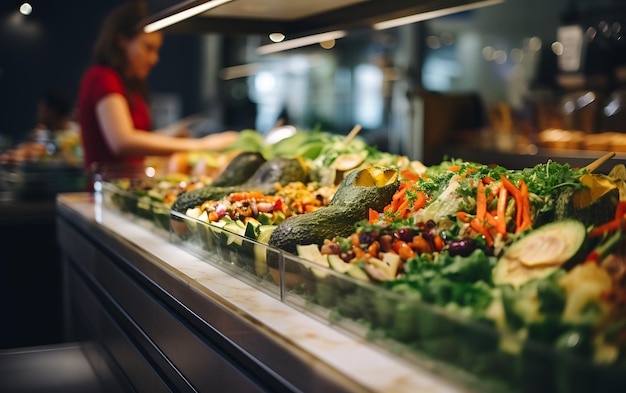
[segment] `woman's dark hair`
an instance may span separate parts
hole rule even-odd
[[[148,6],[146,1],[138,0],[130,0],[112,10],[103,21],[100,31],[93,50],[93,63],[110,67],[116,70],[120,75],[127,91],[139,91],[142,95],[147,96],[147,83],[143,80],[139,80],[129,77],[126,73],[126,69],[128,62],[121,40],[131,40],[141,33],[143,27],[142,22],[148,15]]]

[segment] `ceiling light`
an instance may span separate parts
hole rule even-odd
[[[31,14],[33,9],[30,3],[24,3],[20,6],[19,11],[22,15],[29,15]]]
[[[269,35],[269,39],[273,42],[281,42],[285,39],[285,35],[281,33],[272,33]]]
[[[344,37],[347,33],[341,30],[306,36],[304,37],[288,40],[282,42],[260,46],[257,50],[257,54],[261,55],[265,55],[278,52],[297,48],[329,41],[338,39]]]
[[[483,7],[498,4],[504,2],[504,0],[485,0],[479,2],[463,5],[455,6],[438,10],[421,13],[399,18],[376,23],[372,26],[377,30],[382,30],[397,27],[403,25],[419,22],[432,19],[439,17]]]
[[[157,31],[169,26],[180,22],[189,18],[205,12],[211,9],[232,1],[233,0],[211,0],[198,3],[198,1],[189,1],[183,4],[183,8],[186,3],[190,3],[190,7],[182,10],[176,13],[147,24],[144,28],[144,32],[149,33]],[[191,4],[197,4],[192,6]]]

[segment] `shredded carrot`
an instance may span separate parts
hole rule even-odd
[[[494,182],[494,179],[489,176],[484,176],[486,177],[483,177],[482,181],[486,184],[488,185]],[[476,169],[475,167],[474,169]]]
[[[448,170],[454,172],[458,172],[461,168],[461,166],[457,165],[453,165],[449,167],[448,166]]]

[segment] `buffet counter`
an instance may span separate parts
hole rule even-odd
[[[527,152],[513,152],[477,147],[459,147],[452,146],[446,148],[445,153],[448,157],[460,159],[467,161],[477,162],[500,165],[508,169],[521,169],[533,167],[538,164],[545,163],[551,161],[562,163],[567,163],[573,168],[586,166],[609,151],[578,150],[576,149],[555,149],[541,148]],[[613,166],[620,164],[626,164],[626,153],[622,152],[617,152],[613,158],[605,162],[595,170],[598,173],[609,173]]]
[[[90,193],[60,194],[57,199],[58,236],[63,258],[66,318],[65,327],[69,339],[78,340],[88,339],[97,342],[108,369],[113,369],[132,391],[204,391],[407,392],[468,392],[469,387],[438,372],[436,365],[422,367],[405,361],[368,344],[366,340],[343,332],[272,297],[166,240],[152,228],[129,221],[119,213],[102,206]]]
[[[3,313],[3,333],[0,337],[0,349],[62,342],[62,311],[61,260],[56,238],[56,209],[54,199],[22,200],[16,197],[12,191],[0,188],[0,265],[2,269],[0,276],[0,308]],[[33,275],[32,270],[36,270],[39,274]]]

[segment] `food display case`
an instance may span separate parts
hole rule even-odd
[[[600,366],[576,351],[509,334],[498,329],[491,323],[465,317],[462,312],[430,304],[417,297],[394,292],[382,286],[325,267],[212,224],[178,213],[159,203],[121,189],[112,181],[101,182],[97,197],[105,214],[120,214],[127,220],[145,228],[163,241],[195,256],[275,300],[360,342],[365,346],[375,348],[419,372],[425,368],[458,386],[471,391],[516,391],[523,392],[618,391],[625,383],[623,366]]]
[[[439,365],[426,361],[420,367],[370,345],[365,338],[342,333],[326,321],[292,307],[302,299],[298,294],[289,301],[281,301],[280,286],[269,279],[256,279],[219,254],[209,254],[194,245],[194,239],[179,244],[179,235],[154,225],[144,218],[129,219],[129,213],[109,207],[105,191],[101,202],[97,194],[62,194],[57,198],[59,235],[64,264],[66,315],[66,330],[73,338],[89,340],[99,349],[94,369],[105,368],[116,374],[130,391],[248,391],[369,392],[460,392],[471,391],[471,385],[463,385],[439,375]]]

